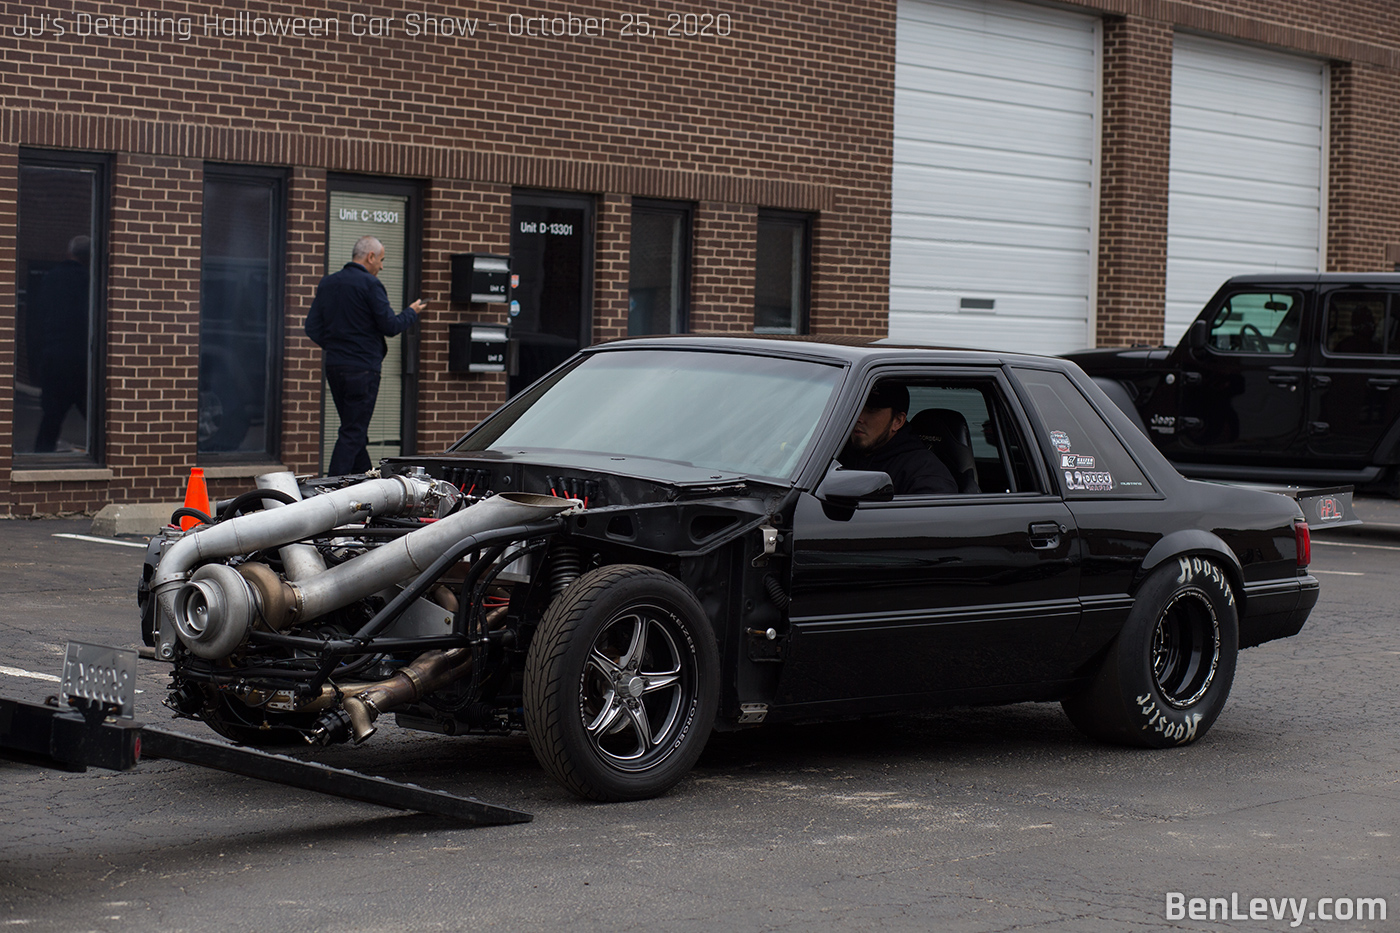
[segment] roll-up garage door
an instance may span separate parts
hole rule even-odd
[[[1179,34],[1174,39],[1172,95],[1166,325],[1166,341],[1174,344],[1223,280],[1240,273],[1319,271],[1323,264],[1326,69],[1321,61]]]
[[[893,338],[947,345],[1058,353],[1092,344],[1097,172],[1099,35],[1097,18],[1003,0],[899,0],[897,29],[890,332]]]

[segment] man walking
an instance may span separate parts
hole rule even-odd
[[[396,315],[378,275],[384,264],[385,248],[377,238],[365,235],[355,242],[351,260],[340,271],[321,278],[305,324],[306,334],[323,349],[325,374],[341,423],[328,469],[328,476],[367,472],[372,465],[367,450],[368,427],[377,399],[382,362],[387,352],[386,336],[398,335],[414,325],[425,306],[421,298]]]

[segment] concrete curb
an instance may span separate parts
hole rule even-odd
[[[93,519],[90,534],[103,537],[148,536],[157,534],[168,522],[173,511],[181,507],[182,502],[168,503],[113,503],[102,508]]]

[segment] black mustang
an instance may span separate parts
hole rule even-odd
[[[368,739],[378,715],[393,709],[401,726],[451,733],[525,729],[543,766],[575,794],[607,801],[662,794],[693,766],[711,730],[947,705],[1059,700],[1075,725],[1098,739],[1160,748],[1192,742],[1210,729],[1229,693],[1239,649],[1298,632],[1319,596],[1300,508],[1284,496],[1184,480],[1121,411],[1070,362],[1040,357],[903,347],[880,342],[674,337],[621,341],[587,349],[515,398],[443,454],[388,459],[376,474],[305,481],[271,475],[196,530],[155,540],[141,587],[145,632],[158,657],[175,664],[171,707],[249,744]],[[897,386],[908,395],[907,421],[959,482],[953,494],[895,496],[887,474],[844,470],[835,462],[875,387]]]

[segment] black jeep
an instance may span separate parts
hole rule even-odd
[[[1228,280],[1205,307],[1177,347],[1090,350],[1067,354],[1138,421],[1157,447],[1186,475],[1231,480],[1357,485],[1400,493],[1400,275],[1396,274],[1244,275]]]

